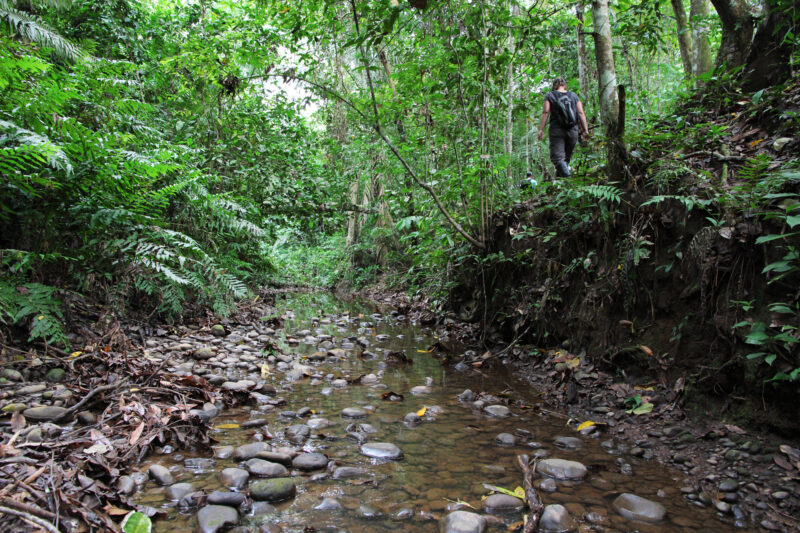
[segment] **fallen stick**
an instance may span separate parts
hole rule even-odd
[[[517,457],[519,465],[523,472],[523,486],[525,493],[525,500],[530,510],[523,529],[523,533],[533,533],[537,532],[539,520],[543,511],[544,507],[533,485],[533,478],[537,461],[535,459],[531,462],[529,458],[525,453]]]
[[[93,389],[81,400],[76,404],[67,410],[59,417],[54,420],[56,422],[64,421],[69,419],[92,398],[99,393],[109,390],[117,389],[127,384],[127,381],[121,381],[123,382],[103,386]]]
[[[16,516],[20,518],[24,521],[41,528],[51,533],[59,533],[58,529],[50,523],[41,518],[37,517],[25,512],[9,508],[4,506],[0,506],[0,513]]]
[[[6,507],[38,517],[44,520],[51,521],[56,520],[59,518],[64,519],[55,514],[44,509],[8,498],[0,498],[0,505]]]

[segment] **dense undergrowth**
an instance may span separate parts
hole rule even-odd
[[[709,87],[702,99],[692,98],[680,102],[674,114],[663,118],[631,139],[628,165],[634,180],[599,181],[586,166],[578,168],[571,179],[542,184],[525,202],[497,216],[493,253],[464,261],[462,283],[453,293],[452,305],[465,320],[485,320],[487,338],[495,342],[521,342],[531,346],[530,357],[539,357],[535,347],[564,346],[636,382],[684,383],[694,399],[713,400],[720,412],[737,420],[795,434],[800,430],[792,414],[800,391],[800,256],[800,161],[796,156],[800,142],[800,88],[797,77],[791,83],[755,93],[744,93],[728,82]]]

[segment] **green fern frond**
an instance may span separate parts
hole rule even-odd
[[[7,148],[4,152],[4,157],[0,160],[11,166],[23,171],[32,161],[36,161],[37,155],[52,168],[71,174],[73,170],[72,164],[65,152],[48,138],[4,120],[0,120],[0,146],[12,141],[17,145],[12,148],[18,153],[18,159],[11,157],[12,153]]]
[[[23,38],[54,50],[59,57],[73,63],[84,61],[94,61],[94,58],[87,54],[79,47],[62,36],[45,24],[38,18],[18,10],[10,5],[7,0],[0,0],[0,17],[4,18],[15,34]]]

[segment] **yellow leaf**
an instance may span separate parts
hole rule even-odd
[[[569,359],[565,362],[567,367],[567,368],[572,369],[576,368],[581,365],[580,364],[580,360],[577,356],[576,358]]]
[[[525,491],[521,486],[517,486],[514,491],[514,492],[519,498],[524,499],[525,495]]]
[[[430,350],[422,350],[418,349],[417,352],[420,353],[432,353],[432,351]]]
[[[262,377],[267,377],[269,374],[269,369],[268,364],[264,363],[261,367],[261,373]]]
[[[69,356],[69,358],[75,358],[81,355],[84,352],[79,351],[75,351],[77,352],[72,352]]]
[[[428,407],[424,406],[415,413],[419,416],[421,416],[420,417],[425,415],[427,408]]]
[[[647,387],[636,385],[635,387],[634,385],[634,390],[643,391],[652,391],[656,390],[651,386]]]
[[[316,411],[313,409],[310,410],[311,414],[316,414]]]
[[[751,147],[754,147],[763,142],[764,142],[765,139],[757,139],[753,141],[747,144]]]
[[[235,429],[240,427],[240,425],[235,423],[229,423],[227,424],[223,424],[216,426],[215,425],[215,429]]]
[[[578,426],[577,431],[580,431],[588,427],[594,426],[596,424],[592,421],[586,421],[584,422]]]
[[[38,320],[40,321],[44,319],[44,315],[41,315],[37,317],[37,321]]]

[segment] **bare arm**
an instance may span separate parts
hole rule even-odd
[[[579,117],[580,129],[584,135],[588,135],[589,131],[587,119],[585,115],[583,107],[582,102],[578,101],[577,104],[577,112]]]
[[[545,98],[544,104],[543,111],[540,122],[538,135],[538,139],[543,140],[544,128],[550,113],[550,102]]]

